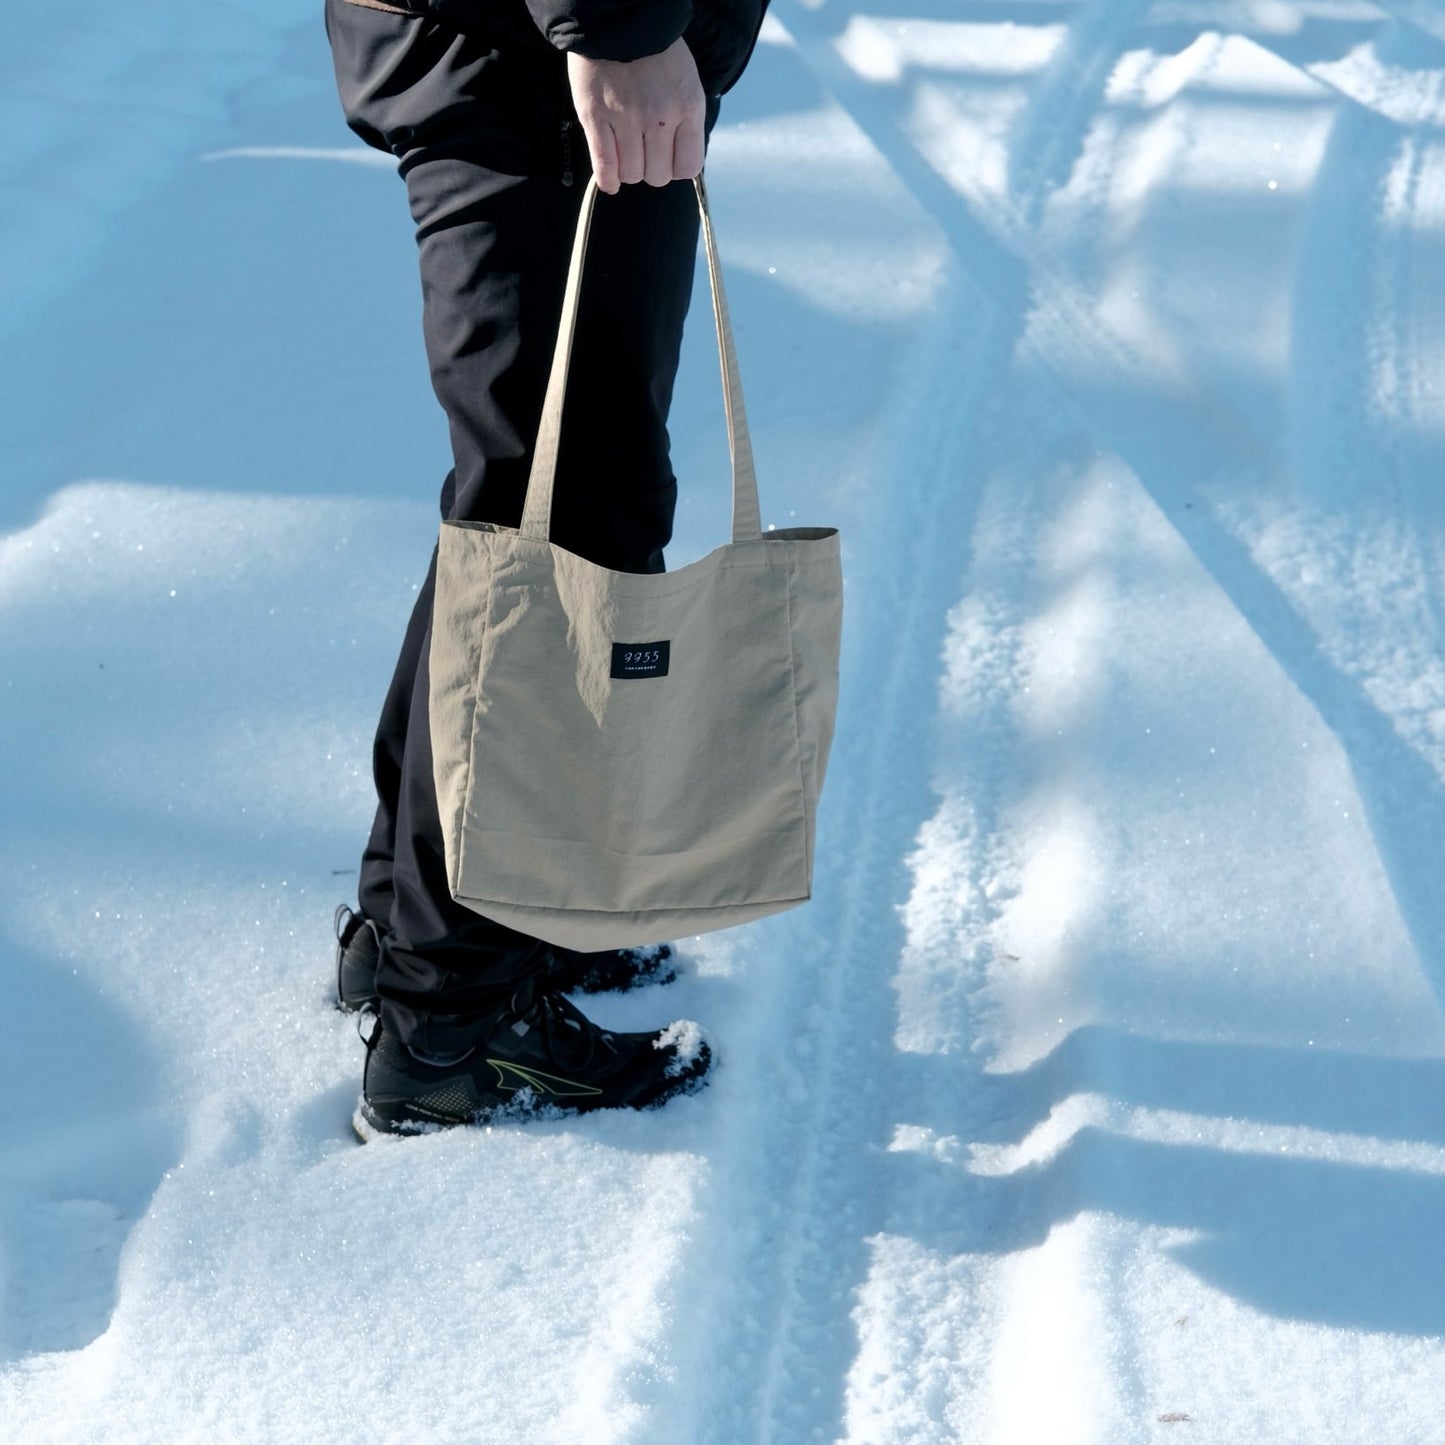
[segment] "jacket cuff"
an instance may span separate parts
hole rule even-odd
[[[564,0],[526,0],[533,19],[548,42],[561,51],[576,53],[595,60],[630,61],[663,52],[681,37],[692,16],[692,0],[632,0],[628,3],[596,4]]]

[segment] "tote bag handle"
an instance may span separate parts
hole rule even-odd
[[[555,352],[543,408],[520,529],[522,536],[548,541],[561,430],[561,420],[577,318],[587,243],[597,196],[596,178],[589,177],[581,204]],[[700,175],[694,182],[700,212],[718,344],[732,468],[733,499],[732,540],[736,543],[761,537],[760,509],[755,468],[722,276],[703,179]]]

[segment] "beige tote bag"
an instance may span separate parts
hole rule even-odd
[[[430,709],[435,773],[450,887],[455,898],[482,915],[553,943],[587,951],[648,944],[753,920],[803,902],[811,893],[816,808],[834,728],[842,604],[839,538],[831,527],[762,531],[755,473],[723,286],[703,185],[697,187],[720,352],[733,472],[732,543],[668,574],[640,575],[608,571],[548,541],[563,401],[596,184],[590,181],[583,201],[557,345],[520,530],[478,522],[446,522],[441,528],[430,663]]]

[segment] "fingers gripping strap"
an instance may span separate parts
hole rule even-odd
[[[589,177],[583,196],[566,287],[554,359],[545,396],[520,530],[524,536],[548,540],[563,408],[579,306],[586,250],[597,196],[596,177]],[[695,182],[716,325],[732,467],[733,492],[732,537],[734,542],[757,538],[762,534],[755,468],[718,255],[703,181],[699,177]]]

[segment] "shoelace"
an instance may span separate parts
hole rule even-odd
[[[582,1072],[591,1069],[602,1045],[611,1045],[611,1035],[593,1025],[561,995],[542,991],[533,984],[513,995],[511,1010],[520,1022],[538,1030],[546,1056],[555,1067]],[[568,1057],[563,1058],[558,1049],[559,1042],[574,1045]]]

